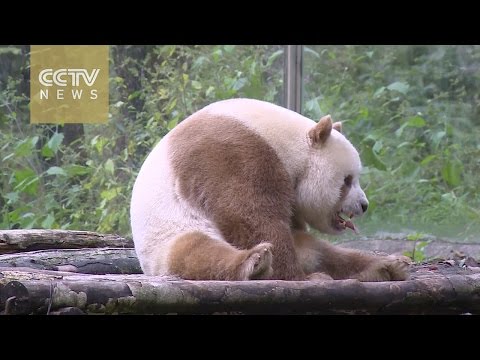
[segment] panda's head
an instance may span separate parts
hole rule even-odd
[[[368,201],[364,192],[360,186],[359,177],[361,170],[361,162],[357,151],[341,132],[341,122],[333,123],[331,117],[326,115],[306,133],[309,150],[305,171],[298,181],[296,191],[297,202],[296,207],[299,214],[309,225],[324,233],[337,234],[343,231],[348,227],[356,232],[356,228],[351,219],[362,215],[368,208]]]

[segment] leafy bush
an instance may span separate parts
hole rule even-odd
[[[134,180],[145,157],[154,145],[181,120],[196,110],[211,102],[232,97],[254,97],[276,102],[281,101],[283,76],[283,48],[279,46],[112,46],[110,59],[110,121],[107,125],[62,126],[30,125],[28,108],[29,94],[28,47],[0,47],[0,150],[2,184],[0,228],[50,228],[77,229],[119,233],[126,236],[130,233],[129,214],[129,202]]]

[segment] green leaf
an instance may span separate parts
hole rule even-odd
[[[450,137],[451,136],[453,136],[454,131],[454,127],[450,124],[445,124],[445,129],[446,135]]]
[[[114,174],[114,161],[113,163],[112,159],[108,159],[105,163],[104,166],[105,170],[112,175]]]
[[[358,119],[365,118],[368,118],[369,113],[369,109],[366,107],[362,107],[358,112],[357,120]]]
[[[107,142],[107,140],[99,135],[96,135],[90,142],[91,146],[93,146],[101,156],[102,152],[103,154],[103,148],[104,146]]]
[[[442,60],[446,52],[445,48],[441,47],[439,48],[429,56],[431,60],[437,61]]]
[[[215,91],[215,88],[213,86],[209,86],[209,88],[207,89],[205,94],[207,97],[210,96],[211,93]]]
[[[139,97],[140,97],[140,96],[142,92],[140,90],[136,90],[138,91],[135,91],[128,96],[127,100],[130,101],[135,99]]]
[[[402,135],[403,131],[407,125],[407,123],[405,123],[401,125],[400,128],[399,128],[395,131],[395,135],[398,137],[400,137]]]
[[[390,90],[397,91],[405,95],[407,92],[409,88],[409,84],[408,84],[404,82],[395,82],[387,86],[387,89]]]
[[[410,241],[416,241],[424,237],[426,235],[420,232],[416,232],[414,233],[408,234],[406,238]]]
[[[283,49],[282,50],[278,50],[271,55],[270,56],[268,59],[266,66],[268,68],[270,68],[275,60],[280,57],[283,53],[284,52]],[[306,47],[305,48],[305,53],[313,53],[317,56],[315,57],[319,57],[318,53]],[[311,51],[308,51],[309,50]]]
[[[316,117],[316,118],[320,119],[322,112],[321,108],[318,101],[318,98],[314,98],[306,102],[305,106],[305,110],[312,114],[312,116]]]
[[[71,177],[79,175],[85,175],[91,172],[91,169],[88,167],[83,166],[74,164],[70,164],[65,166],[64,169],[69,177]]]
[[[418,263],[419,262],[423,261],[425,259],[425,255],[423,251],[421,250],[417,250],[416,248],[413,261]]]
[[[320,58],[320,54],[316,51],[307,46],[304,46],[304,53],[306,54],[310,54],[317,58]],[[280,54],[283,54],[283,50],[278,50],[276,53],[280,52]]]
[[[452,203],[454,202],[456,198],[452,192],[448,192],[450,193],[445,193],[441,195],[442,200],[444,200],[448,202],[452,202]]]
[[[15,183],[14,190],[27,193],[32,195],[36,194],[38,187],[39,178],[36,173],[31,169],[27,168],[25,169],[21,169],[14,172],[14,177],[16,181]]]
[[[54,216],[52,214],[48,214],[46,218],[42,221],[41,226],[42,228],[46,229],[50,229],[52,226],[55,220]]]
[[[118,187],[110,189],[106,190],[105,190],[101,192],[101,198],[105,200],[105,201],[109,201],[113,199],[120,193],[121,189],[121,188]]]
[[[437,147],[441,140],[445,137],[446,133],[445,131],[438,131],[440,132],[436,132],[432,137],[432,141],[435,147]]]
[[[177,99],[176,98],[174,99],[170,102],[168,104],[165,108],[164,111],[167,113],[171,113],[175,108],[177,103]]]
[[[214,61],[214,62],[218,62],[220,59],[220,58],[223,54],[222,50],[220,49],[216,49],[216,50],[212,52],[212,57]]]
[[[5,193],[4,198],[8,200],[7,204],[9,205],[13,205],[14,204],[18,201],[19,197],[19,193],[17,192],[10,192],[6,194]]]
[[[235,81],[232,85],[232,89],[236,91],[237,91],[243,88],[247,82],[247,78],[243,77]]]
[[[383,144],[382,141],[378,140],[380,141],[376,141],[372,149],[374,152],[378,154],[381,150],[383,148]]]
[[[407,122],[407,126],[420,128],[425,126],[426,125],[426,121],[421,117],[417,115],[416,116],[409,118],[409,120]]]
[[[382,86],[383,87],[378,88],[373,95],[374,99],[375,98],[381,97],[379,96],[384,92],[386,88]]]
[[[63,133],[59,133],[57,132],[51,137],[47,144],[50,149],[55,153],[57,152],[64,138],[64,134]]]
[[[34,176],[36,175],[35,171],[29,168],[23,168],[25,169],[21,169],[14,172],[14,177],[17,182],[18,183],[24,180]]]
[[[202,85],[199,81],[193,80],[192,82],[192,86],[195,90],[199,90],[202,89]]]
[[[60,167],[55,166],[51,167],[45,172],[49,175],[56,175],[67,176],[67,173]]]
[[[64,134],[56,132],[50,139],[42,148],[41,155],[47,158],[53,157],[57,152],[64,138]]]
[[[429,155],[424,158],[420,163],[421,166],[425,166],[427,165],[436,158],[437,158],[437,155],[431,154],[433,155]]]
[[[18,157],[26,156],[27,155],[31,155],[34,148],[39,138],[38,136],[33,136],[35,137],[25,139],[18,144],[15,149],[15,155]]]
[[[14,156],[16,155],[13,153],[11,153],[9,154],[2,159],[2,162],[4,162],[9,159],[13,157]]]
[[[25,229],[30,229],[34,227],[35,226],[37,222],[37,218],[36,218],[34,213],[30,212],[23,214],[20,218],[20,226]]]
[[[385,171],[387,170],[387,166],[383,163],[376,153],[373,151],[372,147],[368,146],[365,146],[364,150],[363,150],[361,155],[364,160],[365,164],[370,165],[380,170]]]
[[[167,125],[167,129],[170,130],[171,130],[176,126],[178,122],[178,118],[175,119],[171,120],[170,120]]]
[[[191,68],[194,70],[200,67],[205,63],[209,62],[209,60],[208,58],[204,56],[200,56],[194,61]]]
[[[407,142],[403,142],[397,146],[397,149],[404,148],[402,147],[410,146],[411,144],[410,142],[406,141]]]
[[[46,145],[45,144],[42,148],[41,153],[42,156],[46,158],[50,158],[54,156],[56,154]]]
[[[463,165],[460,161],[456,160],[452,160],[454,161],[448,161],[442,169],[441,172],[443,180],[447,182],[447,184],[453,187],[458,186],[461,182],[461,175],[463,171]]]

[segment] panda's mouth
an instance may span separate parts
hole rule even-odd
[[[357,234],[359,234],[355,225],[351,220],[353,217],[353,213],[346,215],[340,211],[336,213],[335,213],[332,224],[335,229],[339,231],[343,231],[347,228],[349,228]],[[347,218],[350,220],[345,220],[345,218]]]

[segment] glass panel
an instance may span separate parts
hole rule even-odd
[[[462,241],[480,241],[480,198],[478,173],[480,168],[480,46],[306,46],[304,50],[304,88],[303,111],[306,116],[316,119],[330,113],[335,120],[343,120],[345,134],[358,149],[364,166],[361,182],[370,201],[369,211],[357,223],[365,235],[386,231],[414,234],[420,232]]]
[[[30,125],[29,120],[29,46],[0,46],[0,228],[57,228],[113,232],[126,236],[130,235],[129,206],[131,190],[137,173],[146,155],[160,138],[187,116],[207,104],[218,100],[235,97],[252,97],[281,104],[283,95],[283,47],[259,45],[247,46],[226,45],[215,46],[110,46],[110,119],[107,125]]]

